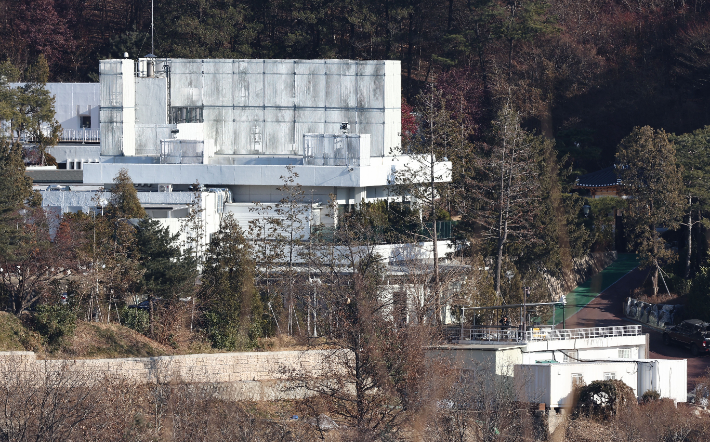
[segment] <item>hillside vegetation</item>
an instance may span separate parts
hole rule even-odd
[[[0,351],[34,351],[41,357],[58,358],[106,358],[162,356],[180,353],[180,351],[168,346],[162,345],[131,329],[115,323],[110,324],[94,322],[77,321],[73,335],[64,340],[58,348],[52,348],[39,333],[26,325],[17,317],[6,312],[0,312]]]

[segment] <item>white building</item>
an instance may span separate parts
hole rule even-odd
[[[668,398],[676,402],[687,402],[687,360],[648,359],[584,362],[528,364],[515,365],[514,372],[517,389],[523,402],[545,403],[547,407],[554,409],[572,405],[572,394],[576,383],[588,385],[593,381],[620,380],[633,389],[635,396],[640,399],[644,393],[650,390],[658,392],[661,398]]]
[[[338,213],[329,213],[328,205],[333,195],[340,211],[364,201],[401,198],[389,193],[390,185],[398,172],[414,168],[421,173],[422,182],[428,181],[428,169],[415,167],[416,161],[401,152],[401,67],[399,61],[309,60],[200,60],[147,58],[136,61],[127,59],[100,61],[100,84],[51,84],[47,86],[56,96],[57,118],[66,131],[97,130],[100,145],[62,143],[50,152],[68,169],[82,169],[82,183],[69,183],[60,203],[52,192],[45,200],[45,206],[60,212],[88,209],[99,187],[110,187],[113,179],[124,167],[136,185],[141,202],[152,204],[150,212],[177,216],[182,212],[173,209],[174,201],[193,198],[189,187],[198,182],[207,191],[217,188],[226,195],[214,210],[217,227],[222,213],[232,213],[245,229],[250,219],[274,214],[253,212],[255,202],[274,205],[285,196],[278,189],[290,165],[304,191],[303,211],[309,215],[302,235],[307,238],[314,224],[335,225]],[[450,181],[452,163],[445,161],[435,164],[436,181]],[[153,196],[149,194],[189,192],[189,196]],[[216,223],[208,223],[207,239]],[[177,221],[164,221],[172,226]],[[165,204],[164,210],[155,204]]]

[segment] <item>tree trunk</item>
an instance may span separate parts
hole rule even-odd
[[[154,306],[153,297],[152,294],[149,298],[149,316],[150,334],[152,339],[155,339],[154,328]]]
[[[435,205],[435,189],[434,185],[435,181],[434,172],[434,165],[433,140],[432,138],[431,154],[430,158],[431,178],[430,187],[431,185],[431,211],[433,222],[433,232],[432,236],[433,244],[434,270],[434,290],[436,314],[436,322],[438,326],[442,323],[442,308],[440,294],[440,280],[438,258],[438,246],[437,225],[437,221]]]
[[[655,264],[652,275],[653,296],[656,296],[658,292],[658,285],[659,267],[658,262],[654,260],[654,264]],[[655,239],[659,235],[655,230],[655,226],[652,225],[651,228],[654,233],[653,238],[654,238],[653,249],[653,257],[657,256],[657,247]]]
[[[689,209],[687,217],[686,247],[685,268],[685,272],[684,276],[686,280],[690,278],[691,261],[692,247],[692,228],[693,224],[692,219],[692,209]],[[692,197],[689,197],[689,206],[692,201]]]

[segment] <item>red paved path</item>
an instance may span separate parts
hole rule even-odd
[[[648,272],[635,269],[607,289],[576,314],[566,321],[566,328],[597,327],[619,325],[638,324],[626,319],[623,314],[623,303],[633,289],[641,286]],[[698,378],[705,374],[710,367],[710,356],[693,357],[687,349],[677,346],[667,346],[663,344],[661,333],[649,327],[643,326],[643,332],[650,335],[650,346],[649,357],[667,359],[688,359],[688,381],[689,389],[693,386]]]

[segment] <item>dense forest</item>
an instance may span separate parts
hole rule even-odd
[[[155,28],[155,54],[161,57],[218,58],[334,58],[402,60],[403,94],[411,103],[423,85],[446,74],[455,89],[467,91],[465,110],[481,133],[493,121],[496,97],[512,94],[525,126],[556,140],[560,155],[568,153],[579,171],[592,171],[610,165],[618,142],[636,126],[650,125],[670,133],[688,133],[709,122],[707,99],[710,94],[710,4],[703,0],[587,0],[391,0],[382,2],[341,0],[284,1],[156,0],[154,4]],[[50,63],[51,81],[97,81],[98,59],[121,56],[127,51],[133,59],[151,52],[151,2],[131,0],[1,0],[0,5],[0,59],[7,59],[23,70],[42,52]]]

